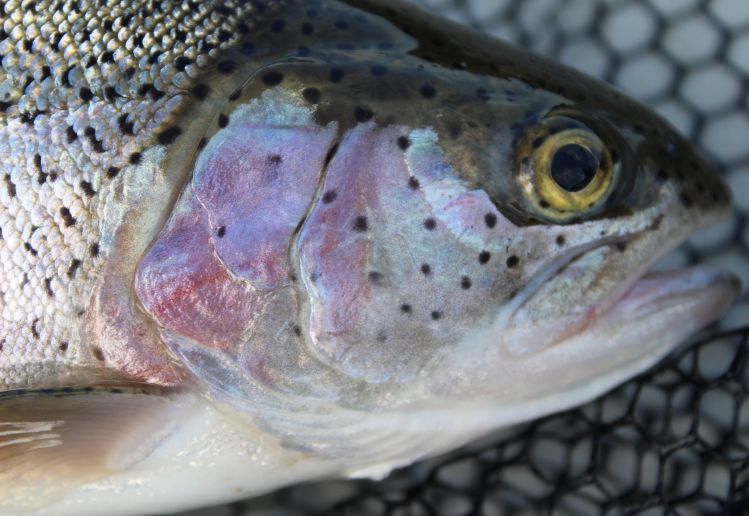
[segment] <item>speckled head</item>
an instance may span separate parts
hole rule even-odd
[[[230,65],[223,65],[225,98],[214,98],[212,121],[186,136],[202,142],[188,180],[171,215],[138,266],[135,283],[138,300],[153,319],[172,354],[223,398],[250,411],[297,446],[314,449],[326,443],[273,412],[334,410],[407,413],[403,407],[473,407],[471,431],[526,418],[581,401],[654,362],[684,338],[716,318],[736,295],[735,279],[708,268],[647,275],[648,268],[697,228],[715,221],[729,210],[729,195],[720,178],[664,120],[603,84],[524,52],[421,17],[417,26],[408,8],[397,11],[353,1],[357,8],[332,2],[279,18],[262,34],[240,44]]]

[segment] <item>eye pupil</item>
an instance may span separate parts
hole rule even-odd
[[[569,144],[558,149],[554,155],[551,166],[551,176],[558,185],[565,190],[571,192],[578,192],[588,186],[595,176],[599,166],[598,158],[589,150],[582,146],[575,144]]]

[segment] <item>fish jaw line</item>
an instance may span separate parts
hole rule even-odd
[[[608,236],[600,239],[573,247],[550,263],[543,271],[538,274],[507,304],[501,309],[493,324],[496,335],[504,335],[512,324],[513,320],[528,302],[534,299],[545,284],[556,279],[567,267],[574,262],[608,247],[620,243],[626,243],[637,238],[645,230],[640,230],[628,234]],[[510,354],[525,354],[516,349],[508,339],[504,339]],[[594,314],[590,310],[585,318],[590,319]],[[585,323],[581,322],[577,327],[579,331]],[[659,255],[651,261],[659,260],[663,255]],[[639,276],[632,278],[632,282],[636,281]],[[662,254],[667,254],[671,247]]]
[[[662,199],[662,207],[650,213],[650,224],[628,231],[623,231],[574,247],[553,261],[501,310],[494,324],[496,334],[502,336],[501,341],[506,353],[515,356],[535,353],[548,347],[562,344],[567,340],[583,332],[598,319],[603,317],[642,281],[651,276],[649,271],[659,260],[682,244],[697,229],[716,224],[730,213],[730,209],[718,209],[702,212],[695,216],[679,211],[680,215],[673,216],[665,214],[680,208],[673,203],[674,192],[668,192]],[[605,292],[605,297],[593,300],[577,312],[562,314],[562,321],[554,328],[555,332],[552,336],[548,328],[532,325],[528,326],[514,325],[523,310],[539,296],[544,295],[543,287],[556,281],[561,283],[568,269],[589,260],[594,260],[597,253],[601,255],[596,278],[604,278],[611,269],[609,260],[615,260],[617,251],[612,250],[615,245],[625,245],[628,253],[641,253],[642,259],[626,269],[625,275],[616,280]],[[664,230],[658,230],[662,224],[670,225]],[[674,278],[674,289],[679,287],[678,281]]]

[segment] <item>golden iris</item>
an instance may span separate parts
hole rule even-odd
[[[530,129],[518,147],[517,158],[518,181],[527,201],[544,218],[559,222],[566,222],[598,211],[609,197],[613,189],[618,171],[608,147],[595,132],[581,122],[568,117],[559,116],[546,119],[539,125]]]

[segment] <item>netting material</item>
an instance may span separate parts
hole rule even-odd
[[[740,301],[707,338],[672,355],[664,364],[585,406],[522,426],[456,453],[398,471],[383,481],[332,481],[292,487],[261,498],[199,511],[203,514],[293,515],[298,514],[622,514],[711,514],[749,512],[749,329],[726,331],[749,323],[749,62],[749,3],[744,0],[522,0],[421,0],[447,16],[541,52],[611,82],[662,113],[721,167],[735,195],[735,216],[717,227],[699,233],[663,263],[666,268],[694,262],[721,264],[741,277],[744,285]]]

